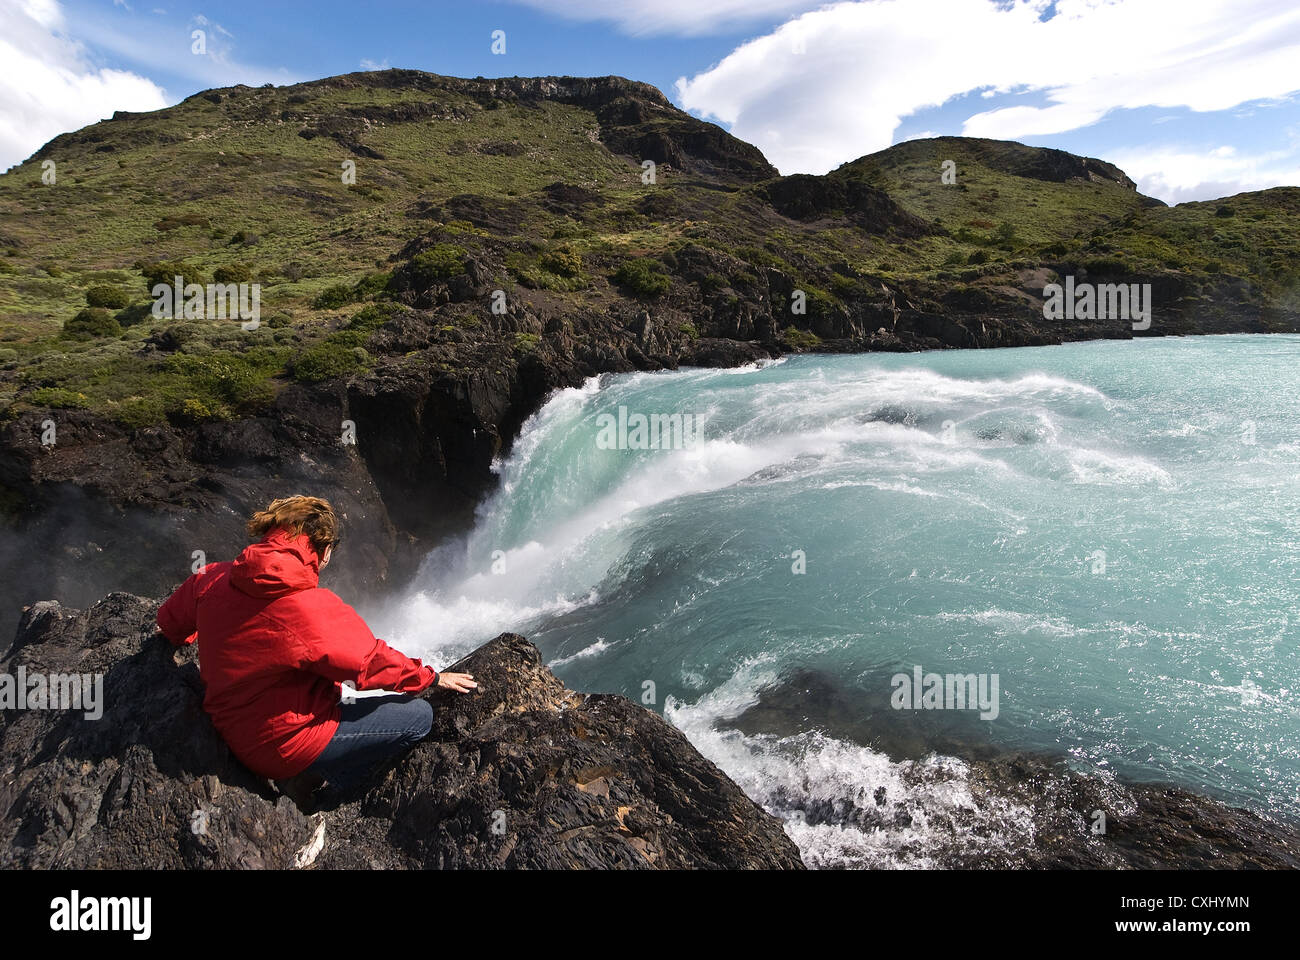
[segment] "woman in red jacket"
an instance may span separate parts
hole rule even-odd
[[[338,520],[329,502],[317,497],[294,496],[277,500],[253,516],[246,529],[254,541],[234,561],[209,564],[187,579],[160,608],[156,619],[161,632],[176,646],[198,641],[200,674],[205,686],[204,708],[236,757],[255,773],[284,782],[281,788],[303,806],[310,791],[328,781],[331,796],[347,793],[382,763],[426,736],[433,722],[429,702],[412,696],[434,685],[465,694],[478,686],[469,674],[440,674],[395,650],[373,636],[360,616],[334,593],[318,586],[319,573],[340,541]],[[341,704],[341,681],[350,681],[357,690],[387,689],[405,695],[358,698]]]

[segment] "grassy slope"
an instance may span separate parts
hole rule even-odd
[[[836,173],[859,175],[885,190],[904,207],[976,243],[958,243],[960,253],[974,253],[979,245],[993,245],[1014,256],[1050,256],[1123,262],[1134,273],[1158,274],[1161,270],[1252,279],[1294,309],[1300,278],[1300,188],[1284,187],[1205,202],[1166,207],[1112,182],[1052,182],[1013,175],[1014,155],[1028,149],[1016,144],[960,138],[937,138],[905,143],[845,165]],[[949,158],[957,163],[957,188],[940,185],[940,164]],[[998,245],[994,233],[1004,222],[1014,227],[1014,243]],[[908,265],[920,272],[934,265],[934,256]],[[946,238],[936,245],[936,255],[950,249]]]
[[[175,362],[137,356],[142,341],[168,322],[149,319],[129,327],[119,341],[78,343],[57,339],[65,321],[83,307],[86,288],[105,281],[126,288],[137,302],[148,301],[148,290],[135,261],[183,260],[209,275],[217,268],[247,263],[262,285],[264,325],[250,335],[230,324],[190,322],[195,357],[209,344],[223,363],[253,367],[252,376],[279,370],[294,348],[327,326],[330,313],[312,306],[319,293],[333,283],[353,283],[382,266],[420,227],[406,215],[415,197],[435,201],[465,192],[506,198],[528,194],[560,179],[597,185],[613,199],[640,188],[639,169],[588,138],[597,127],[588,111],[556,103],[488,110],[470,98],[440,92],[437,99],[446,119],[375,126],[364,137],[366,147],[384,155],[382,160],[358,156],[330,137],[301,138],[304,122],[278,119],[284,109],[312,118],[357,109],[429,102],[428,91],[356,87],[309,92],[306,103],[293,103],[294,88],[238,89],[216,104],[198,95],[171,109],[97,124],[75,142],[51,151],[60,179],[52,188],[40,185],[41,161],[34,158],[0,178],[0,241],[7,254],[0,282],[0,314],[5,318],[0,360],[21,361],[21,376],[6,378],[2,400],[31,385],[60,385],[129,420],[148,421],[186,396],[221,401],[205,383],[190,382]],[[343,185],[340,165],[349,158],[357,163],[357,185]],[[540,217],[519,224],[524,233],[554,229]],[[635,245],[635,233],[599,238],[614,245]],[[75,397],[47,393],[44,399],[76,404]],[[239,233],[257,235],[255,244],[231,241]],[[236,401],[245,393],[237,384],[227,393]],[[172,227],[167,218],[199,221]],[[100,137],[115,149],[101,152]]]
[[[809,280],[803,285],[837,302],[864,281],[913,282],[938,290],[965,283],[1004,285],[1046,260],[1121,266],[1133,272],[1189,271],[1251,278],[1279,302],[1296,307],[1300,190],[1287,188],[1210,203],[1161,208],[1116,182],[1052,181],[1017,175],[1018,166],[1042,153],[1016,145],[948,138],[908,143],[845,165],[829,177],[870,183],[935,228],[928,236],[867,232],[835,215],[805,224],[777,215],[741,177],[664,174],[656,187],[642,185],[638,161],[605,148],[594,110],[553,100],[501,101],[457,83],[390,84],[371,74],[352,77],[282,88],[237,88],[204,94],[157,113],[125,115],[58,139],[0,181],[0,405],[89,406],[126,423],[234,417],[259,405],[284,379],[350,372],[367,366],[366,335],[384,316],[369,310],[349,331],[338,331],[376,291],[322,298],[324,292],[371,277],[377,289],[407,243],[431,230],[448,245],[473,251],[493,239],[506,247],[496,282],[523,295],[598,307],[618,294],[608,279],[622,261],[700,246],[733,258],[735,275],[714,280],[736,285],[768,265]],[[137,320],[119,335],[78,341],[60,337],[65,322],[85,306],[86,289],[103,282],[125,289],[137,305],[149,302],[139,263],[182,260],[207,278],[218,268],[246,266],[263,287],[262,329],[245,334],[233,322]],[[545,188],[561,182],[598,195],[592,205],[557,203]],[[145,343],[166,330],[181,349],[153,351]],[[42,158],[58,163],[58,184],[40,184]],[[939,163],[957,162],[958,185],[941,184]],[[341,163],[356,162],[357,184],[342,183]],[[641,123],[649,131],[670,121],[661,116]],[[452,199],[466,195],[483,198],[484,206]]]

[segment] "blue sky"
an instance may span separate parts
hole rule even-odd
[[[618,74],[654,84],[679,105],[758,145],[783,173],[819,172],[908,138],[949,133],[1010,139],[1113,160],[1130,173],[1144,191],[1173,203],[1300,181],[1300,7],[1289,0],[858,0],[830,4],[784,0],[406,0],[368,3],[229,0],[183,7],[169,0],[0,0],[0,169],[22,160],[52,136],[122,110],[154,109],[213,86],[293,82],[375,67],[408,67],[461,76]],[[492,33],[505,31],[505,55],[492,53]],[[206,52],[192,53],[193,30],[204,31]]]

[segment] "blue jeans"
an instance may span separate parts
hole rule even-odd
[[[364,782],[386,761],[404,752],[427,735],[432,727],[433,711],[428,701],[406,695],[396,694],[387,696],[358,698],[354,702],[341,704],[340,725],[323,752],[307,770],[327,780],[329,794],[336,795],[349,792]]]

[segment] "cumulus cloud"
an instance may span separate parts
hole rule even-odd
[[[1255,100],[1284,98],[1300,88],[1300,8],[1291,0],[1185,0],[1173,6],[1162,0],[1059,0],[1053,5],[1047,0],[873,0],[839,3],[808,12],[743,45],[706,71],[677,81],[678,100],[685,108],[727,124],[736,135],[758,145],[782,172],[822,173],[848,160],[890,146],[902,118],[945,104],[958,111],[969,103],[962,130],[964,135],[1010,139],[1056,134],[1085,127],[1122,108],[1158,107],[1214,112]],[[990,96],[1024,97],[1035,102],[984,109]]]
[[[712,34],[762,21],[766,22],[820,6],[824,0],[711,0],[703,3],[698,0],[513,0],[519,4],[571,19],[612,23],[630,35],[674,34],[692,36]]]
[[[56,0],[18,0],[0,5],[0,171],[18,163],[53,136],[105,118],[117,110],[142,111],[162,108],[169,103],[165,91],[150,80],[128,71],[100,68],[91,63],[83,46],[66,36],[63,12]]]
[[[1247,155],[1229,144],[1199,149],[1182,146],[1165,146],[1118,151],[1108,158],[1119,165],[1137,183],[1139,191],[1172,204],[1195,200],[1213,199],[1284,184],[1300,185],[1300,154],[1293,150],[1276,150]]]

